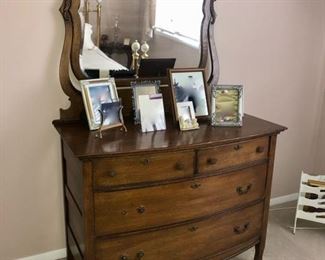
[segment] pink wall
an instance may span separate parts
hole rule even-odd
[[[0,259],[6,260],[64,248],[63,214],[59,138],[51,124],[53,119],[58,117],[58,109],[69,103],[59,87],[58,72],[59,61],[64,35],[63,22],[58,10],[62,0],[35,1],[31,0],[0,0],[0,32],[2,36],[0,43],[0,195]],[[218,10],[217,25],[215,29],[221,67],[221,76],[220,83],[237,84],[245,84],[245,112],[288,126],[290,130],[280,135],[278,144],[273,191],[274,197],[297,192],[300,170],[312,171],[316,166],[315,157],[324,158],[325,124],[319,124],[321,116],[325,123],[325,113],[321,114],[321,100],[324,96],[324,70],[323,61],[325,57],[323,48],[324,20],[325,14],[322,1],[277,1],[219,0],[216,6]]]

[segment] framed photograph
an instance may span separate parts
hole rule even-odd
[[[212,115],[211,120],[211,124],[214,126],[242,126],[243,110],[243,86],[239,85],[217,85],[212,87],[212,94],[211,111]]]
[[[142,132],[149,132],[162,130],[166,130],[166,125],[164,109],[163,100],[162,94],[154,94],[152,95],[140,95],[139,98],[139,104],[141,123]]]
[[[186,102],[192,102],[193,104],[195,114],[197,118],[208,118],[209,114],[209,108],[207,90],[207,86],[205,76],[205,70],[196,68],[194,69],[170,69],[169,72],[170,83],[172,90],[173,99],[174,115],[175,120],[178,121],[177,103]]]
[[[180,130],[184,131],[198,129],[199,127],[199,125],[196,118],[192,101],[188,101],[190,102],[181,102],[177,103],[178,118],[180,127]]]
[[[140,117],[139,100],[139,96],[142,95],[151,95],[158,94],[159,92],[160,81],[145,81],[143,82],[131,82],[131,86],[133,91],[133,104],[134,116],[134,120],[135,124],[140,124]]]
[[[84,80],[80,81],[82,91],[82,95],[89,126],[90,130],[105,129],[119,126],[124,125],[123,120],[121,103],[119,99],[114,79],[112,78],[110,79],[106,79]]]

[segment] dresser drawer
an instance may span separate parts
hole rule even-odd
[[[148,228],[156,226],[165,225],[180,222],[213,214],[229,208],[253,201],[263,198],[264,194],[266,177],[266,165],[260,165],[251,168],[224,175],[198,178],[192,181],[186,181],[172,184],[146,188],[111,192],[102,192],[94,194],[95,215],[95,231],[96,235],[102,235]]]
[[[95,187],[101,188],[102,187],[108,187],[141,183],[189,177],[193,176],[194,172],[194,160],[195,156],[194,151],[187,151],[187,152],[155,154],[139,156],[133,156],[120,158],[100,159],[93,161],[94,173],[94,179]]]
[[[231,248],[250,239],[257,238],[261,228],[263,205],[259,204],[221,217],[216,216],[208,219],[172,228],[162,230],[105,240],[97,240],[96,245],[96,259],[106,260],[135,259],[162,259],[160,260],[173,259],[182,260],[197,259],[208,256],[220,251]]]
[[[203,149],[198,151],[198,169],[199,173],[213,172],[217,170],[242,164],[249,162],[266,159],[268,155],[268,144],[269,140],[268,136],[263,138],[255,139],[250,141],[235,143],[218,147],[212,148]]]

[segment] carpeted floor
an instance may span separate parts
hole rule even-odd
[[[292,229],[287,228],[294,225],[293,224],[295,213],[295,207],[296,203],[289,203],[274,207],[270,211],[269,219],[267,241],[263,260],[325,260],[325,226],[323,225],[302,220],[298,220],[298,227],[306,227],[323,228],[316,230],[297,230],[295,235],[292,234]],[[254,249],[252,249],[232,259],[234,260],[252,260],[254,255]],[[290,209],[281,209],[288,207]]]

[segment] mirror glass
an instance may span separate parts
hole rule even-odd
[[[132,46],[140,47],[139,54],[139,59],[158,59],[162,67],[166,66],[178,68],[199,67],[201,51],[201,25],[203,18],[202,4],[204,0],[85,0],[81,0],[80,12],[83,40],[83,44],[80,56],[80,64],[82,69],[91,77],[107,77],[110,70],[129,70],[132,66]],[[153,64],[148,61],[142,67],[142,64],[146,62],[140,61],[139,77],[143,73],[144,67],[150,68]],[[136,41],[140,42],[138,46],[132,43]]]

